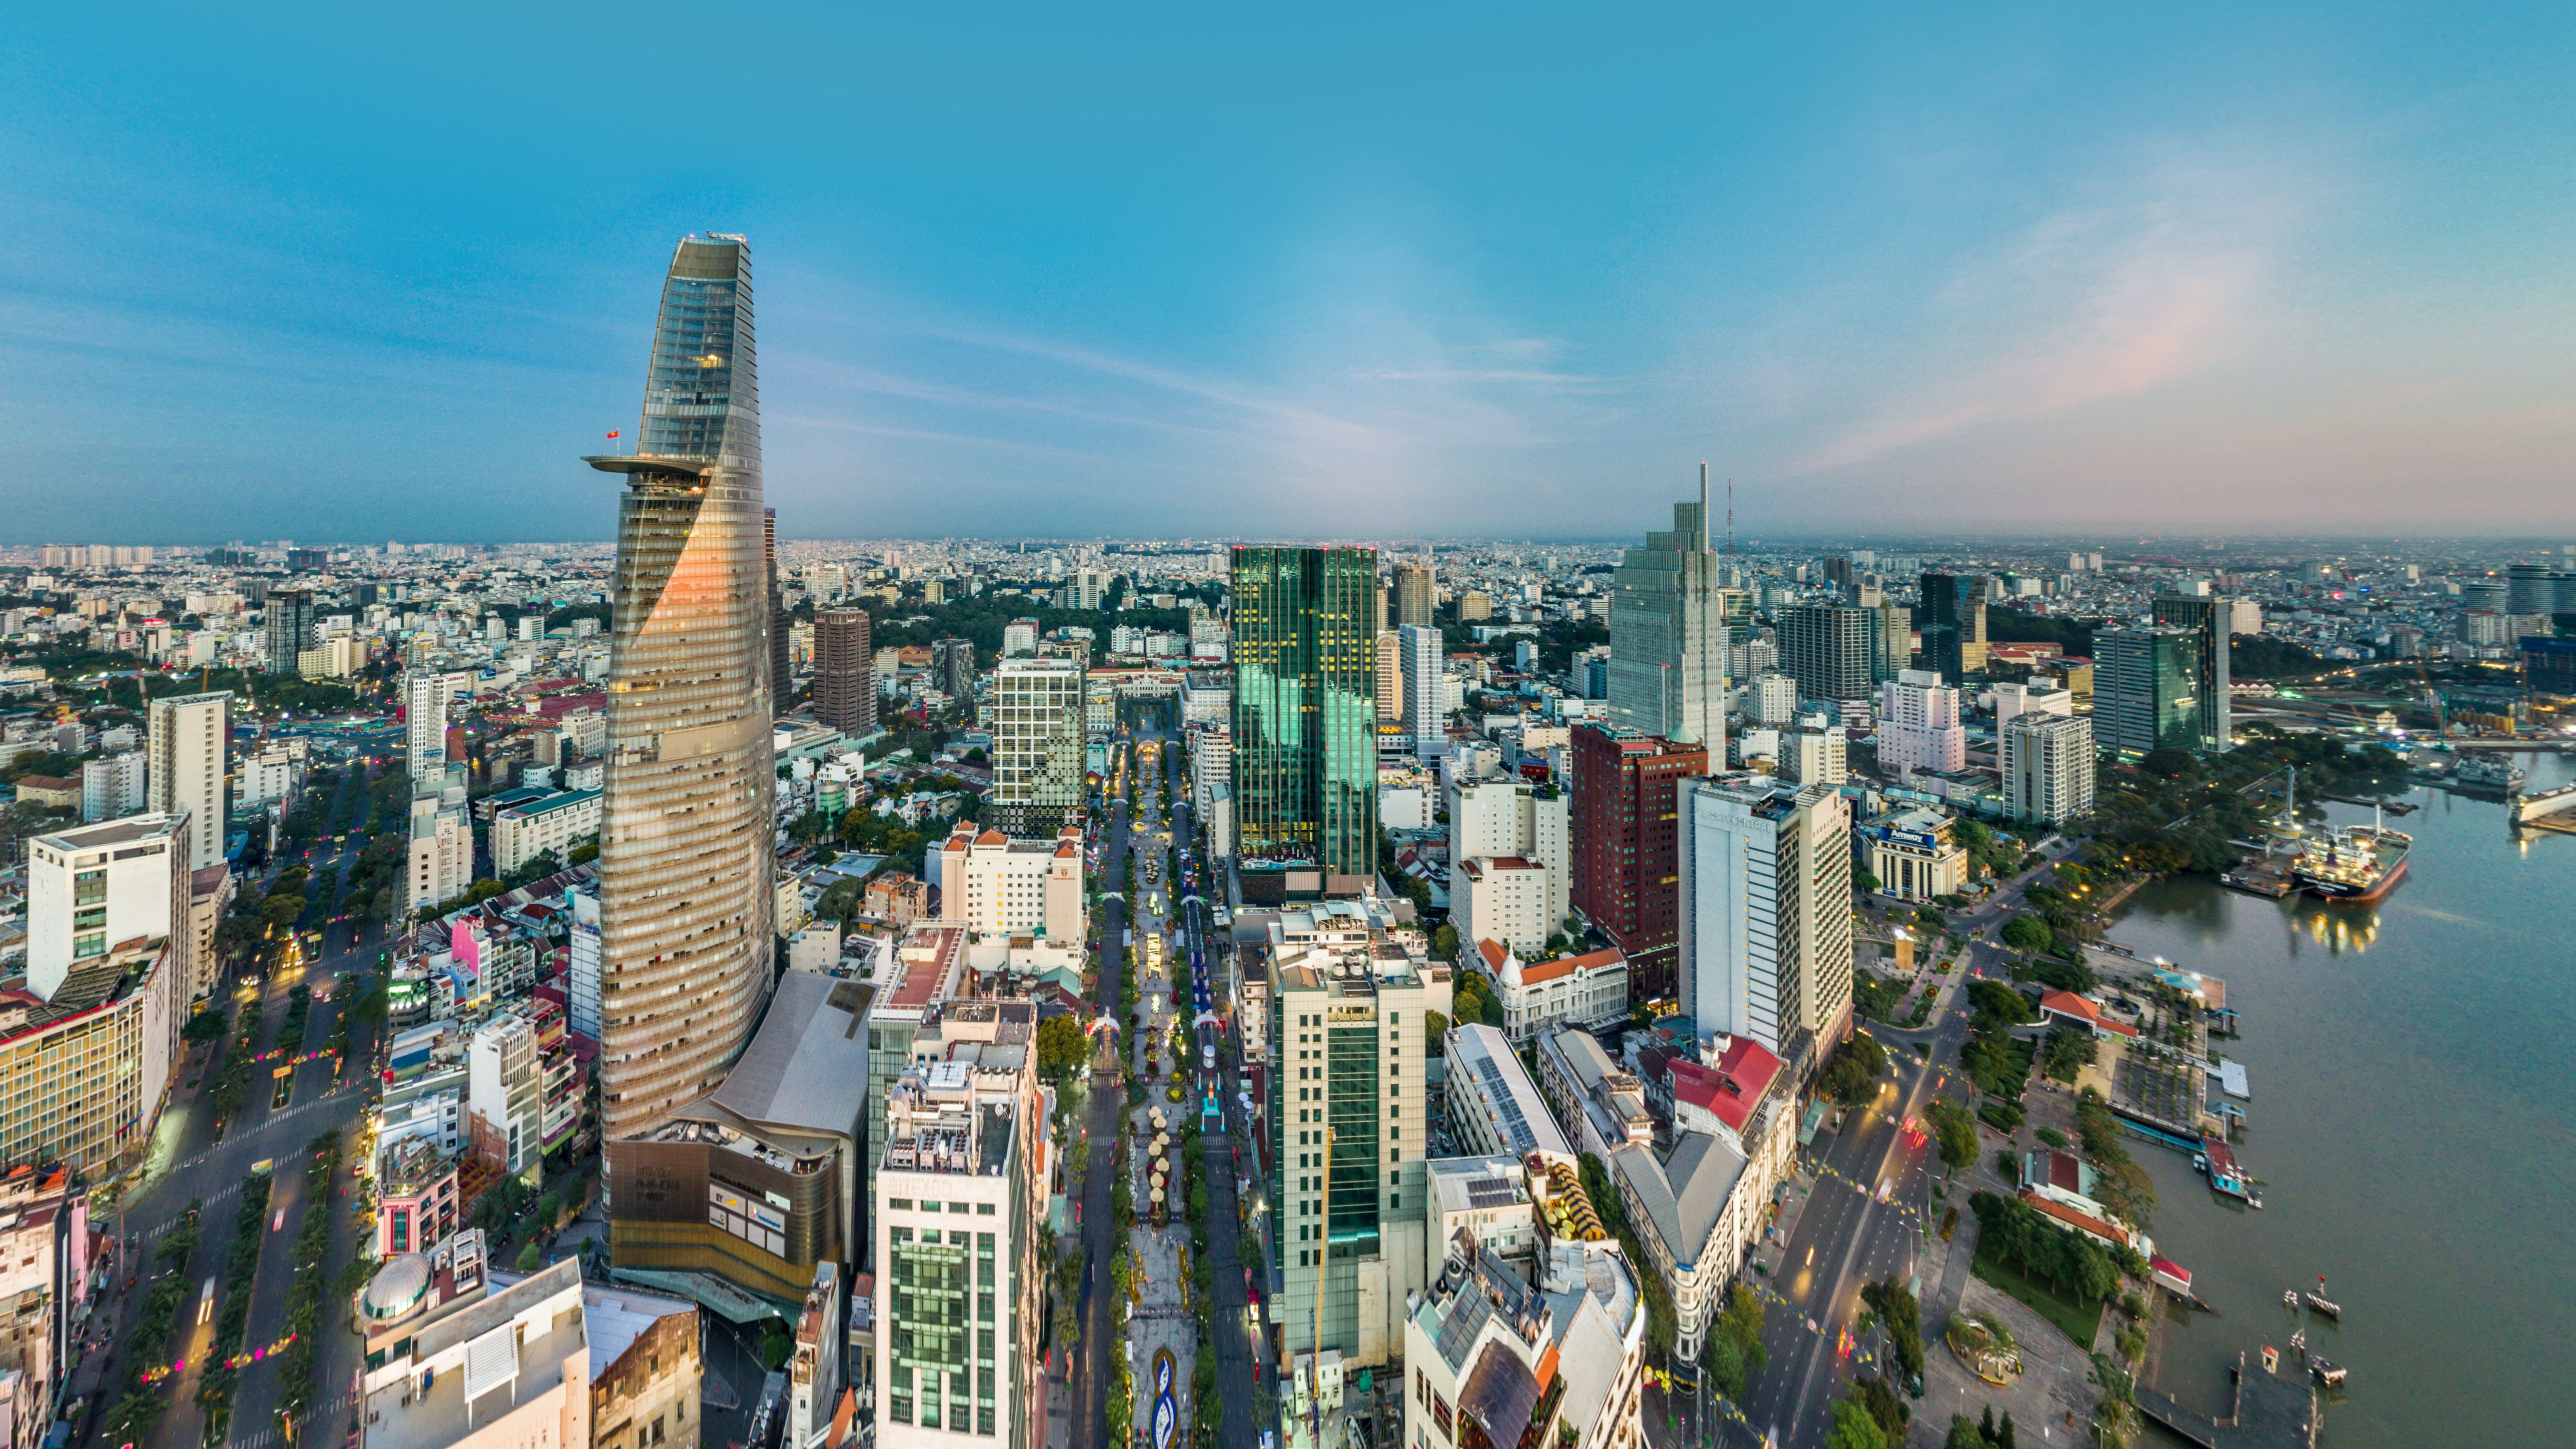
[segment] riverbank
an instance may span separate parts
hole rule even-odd
[[[2155,1348],[2154,1384],[2204,1412],[2223,1406],[2236,1353],[2286,1345],[2296,1324],[2280,1297],[2325,1275],[2345,1319],[2306,1324],[2312,1348],[2352,1370],[2349,1391],[2326,1401],[2333,1442],[2344,1449],[2431,1443],[2540,1443],[2564,1437],[2555,1412],[2564,1344],[2576,1340],[2576,1268],[2544,1206],[2576,1199],[2576,1063],[2562,1049],[2576,1016],[2555,943],[2576,890],[2576,839],[2509,833],[2502,805],[2429,790],[2417,792],[2411,876],[2376,906],[2332,905],[2296,896],[2277,901],[2230,892],[2206,876],[2140,882],[2109,932],[2114,946],[2223,978],[2245,1031],[2226,1053],[2247,1066],[2255,1091],[2242,1148],[2265,1182],[2262,1212],[2212,1194],[2180,1150],[2138,1147],[2161,1204],[2151,1227],[2163,1255],[2189,1268],[2215,1315],[2169,1309]],[[2576,760],[2528,757],[2533,789],[2576,780]],[[2330,806],[2334,823],[2367,823],[2368,807]]]

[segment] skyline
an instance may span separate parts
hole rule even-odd
[[[2566,55],[2570,16],[2356,17],[2319,8],[2252,19],[2210,9],[2173,25],[2018,15],[1953,35],[1937,19],[1884,10],[1855,43],[1773,16],[1638,17],[1615,29],[1372,17],[1366,37],[1274,20],[769,16],[744,23],[740,62],[772,75],[699,130],[609,104],[657,31],[571,11],[523,21],[503,58],[471,15],[395,27],[343,16],[312,27],[42,15],[1,45],[0,143],[29,245],[0,293],[0,404],[13,545],[104,537],[606,541],[616,499],[577,459],[635,428],[630,359],[647,344],[645,283],[684,231],[744,232],[761,251],[769,487],[786,537],[972,537],[1006,516],[1035,536],[1630,539],[1657,525],[1703,458],[1735,479],[1744,538],[2534,537],[2576,473],[2576,291],[2530,239],[2569,231]]]

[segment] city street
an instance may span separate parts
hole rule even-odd
[[[1655,1442],[1738,1446],[1822,1443],[1833,1405],[1868,1367],[1859,1363],[1860,1345],[1846,1348],[1843,1333],[1863,1312],[1860,1289],[1892,1275],[1909,1282],[1920,1300],[1925,1336],[1934,1339],[1959,1293],[1974,1246],[1975,1218],[1964,1213],[1938,1282],[1913,1283],[1924,1266],[1927,1221],[1938,1221],[1928,1195],[1942,1168],[1931,1141],[1908,1141],[1902,1129],[1938,1092],[1966,1102],[1975,1096],[1958,1073],[1959,1052],[1970,1034],[1961,988],[1974,974],[2001,975],[2006,951],[1983,939],[2022,908],[2024,887],[2073,849],[2061,841],[2045,852],[2038,868],[2003,883],[1972,908],[1953,915],[1953,929],[1968,939],[1959,970],[1943,981],[1934,1014],[1924,1028],[1910,1031],[1873,1023],[1866,1027],[1886,1050],[1891,1070],[1876,1100],[1848,1114],[1838,1132],[1829,1120],[1803,1155],[1782,1242],[1763,1244],[1754,1255],[1766,1271],[1745,1277],[1771,1300],[1763,1336],[1767,1365],[1751,1376],[1738,1420],[1687,1400],[1667,1407],[1659,1390],[1648,1390],[1648,1434]],[[1951,1205],[1965,1207],[1956,1189]]]
[[[150,1281],[149,1256],[154,1243],[183,1217],[192,1200],[202,1202],[199,1246],[180,1273],[191,1285],[220,1275],[233,1241],[239,1194],[257,1162],[272,1162],[270,1205],[258,1229],[268,1237],[261,1252],[244,1343],[246,1347],[273,1343],[284,1334],[293,1266],[289,1259],[307,1191],[304,1147],[314,1136],[337,1128],[350,1146],[367,1105],[372,1044],[362,1037],[345,1074],[324,1058],[294,1066],[287,1102],[275,1108],[272,1081],[261,1068],[221,1141],[213,1140],[213,1077],[200,1057],[178,1073],[141,1173],[99,1229],[132,1236],[146,1263],[133,1292],[111,1295],[120,1323]],[[384,943],[379,923],[328,923],[334,904],[315,913],[323,922],[323,955],[312,963],[281,969],[256,986],[235,980],[219,1001],[235,1017],[255,988],[263,1003],[262,1050],[306,1051],[326,1042],[355,995],[353,979],[311,1006],[300,1042],[280,1042],[291,987],[332,984],[367,972]],[[202,1416],[195,1399],[201,1365],[197,1361],[212,1332],[186,1321],[198,1298],[191,1292],[175,1342],[191,1367],[161,1385],[170,1407],[146,1443],[154,1449],[193,1449],[204,1441]],[[350,1409],[348,1387],[361,1350],[337,1304],[327,1294],[311,1424],[332,1425]],[[256,1449],[278,1439],[278,1364],[265,1361],[242,1368],[227,1440],[234,1449]],[[73,1364],[67,1391],[107,1407],[121,1388],[126,1366],[112,1346],[109,1353]],[[336,1275],[358,1246],[345,1216],[356,1164],[345,1155],[332,1189],[342,1205],[325,1271]],[[308,863],[317,875],[327,862],[348,866],[365,844],[361,790],[339,803],[356,814],[344,846],[319,849]],[[100,1414],[92,1414],[77,1445],[105,1443]]]

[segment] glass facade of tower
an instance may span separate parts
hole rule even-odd
[[[1368,874],[1375,869],[1377,556],[1374,550],[1353,548],[1244,547],[1233,550],[1231,652],[1235,664],[1233,769],[1238,857],[1246,866],[1305,864],[1328,876]]]
[[[1673,530],[1648,532],[1643,548],[1628,548],[1613,575],[1606,688],[1608,720],[1622,728],[1723,751],[1729,646],[1735,635],[1727,615],[1730,591],[1721,588],[1720,556],[1710,550],[1704,495],[1700,502],[1675,504]]]
[[[1924,668],[1939,673],[1946,683],[1961,684],[1968,674],[1984,671],[1987,661],[1985,604],[1986,580],[1984,575],[1922,574],[1919,588],[1923,611],[1921,654]]]
[[[2135,760],[2160,748],[2195,750],[2201,746],[2199,698],[2196,682],[2198,656],[2197,633],[2187,628],[2151,627],[2099,631],[2095,637],[2095,734],[2100,745],[2123,759]]]
[[[689,237],[679,243],[663,294],[636,455],[592,458],[593,467],[626,475],[614,582],[605,805],[600,861],[602,1100],[605,1136],[613,1142],[712,1092],[745,1045],[768,991],[772,942],[773,814],[768,565],[761,481],[748,251],[740,237]]]
[[[2230,600],[2189,596],[2159,596],[2152,603],[2152,622],[2156,625],[2191,629],[2195,634],[2193,688],[2198,701],[2197,714],[2201,748],[2220,752],[2232,747],[2232,685],[2230,655]]]

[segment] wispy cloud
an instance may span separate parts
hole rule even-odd
[[[2267,168],[2166,165],[2149,168],[2121,199],[2068,206],[2024,229],[1992,254],[1968,261],[1928,304],[1940,343],[1916,365],[1924,379],[1800,461],[1802,472],[1837,470],[1965,432],[2148,392],[2228,357],[2245,336],[2260,290],[2294,224],[2297,204]]]

